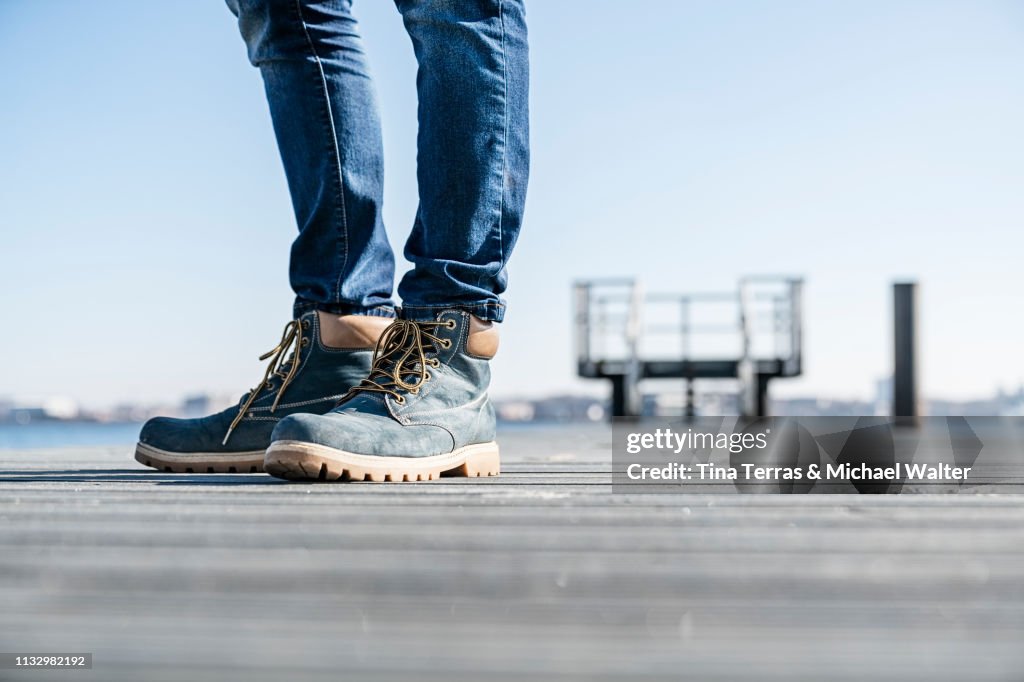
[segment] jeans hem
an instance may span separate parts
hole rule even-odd
[[[333,315],[360,315],[373,317],[396,318],[397,310],[394,306],[386,305],[366,306],[344,303],[329,304],[325,303],[317,303],[309,301],[295,301],[293,308],[293,314],[296,319],[305,313],[315,310],[324,312]]]
[[[503,322],[506,307],[504,303],[498,302],[480,302],[475,303],[440,304],[436,305],[401,305],[399,313],[403,319],[415,321],[434,321],[439,313],[450,310],[466,311],[484,321]]]

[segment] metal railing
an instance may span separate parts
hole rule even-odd
[[[598,279],[575,283],[575,340],[578,371],[581,376],[609,378],[623,386],[620,390],[635,394],[636,385],[642,378],[739,378],[755,397],[767,377],[796,376],[802,370],[802,280],[788,277],[743,277],[735,291],[684,294],[647,292],[636,279]]]
[[[799,371],[802,330],[802,280],[790,278],[750,277],[741,280],[737,291],[684,294],[646,293],[641,283],[631,279],[578,281],[575,286],[575,339],[577,360],[581,363],[606,362],[629,362],[641,359],[698,360],[702,359],[771,360],[788,363],[794,373]]]

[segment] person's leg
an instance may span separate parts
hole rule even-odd
[[[527,45],[523,0],[397,0],[419,60],[419,212],[405,253],[415,266],[398,287],[403,300],[401,316],[382,336],[370,375],[327,415],[295,415],[282,420],[274,431],[264,464],[266,472],[283,478],[392,481],[431,479],[445,472],[471,476],[498,474],[500,468],[493,409],[486,393],[490,378],[489,360],[497,351],[497,322],[504,314],[505,265],[520,229],[528,174]]]
[[[506,264],[516,242],[522,221],[529,172],[528,43],[523,0],[396,0],[414,47],[419,67],[417,82],[419,101],[418,166],[419,206],[413,230],[405,247],[405,257],[415,265],[398,286],[404,314],[409,319],[431,320],[442,310],[455,308],[468,311],[484,320],[502,321],[505,306],[500,296],[507,286]]]
[[[376,104],[356,26],[350,12],[350,0],[229,0],[248,48],[250,59],[261,71],[300,232],[292,248],[290,275],[296,298],[294,314],[278,346],[265,356],[271,362],[262,380],[233,406],[216,414],[195,418],[158,417],[144,424],[136,450],[136,460],[165,471],[244,472],[261,470],[274,426],[285,416],[298,413],[324,414],[371,370],[372,349],[394,313],[391,300],[394,260],[381,220],[382,148]]]
[[[393,315],[391,296],[394,279],[394,257],[382,223],[383,157],[379,114],[363,46],[349,0],[227,0],[234,11],[252,63],[260,69],[299,230],[291,251],[290,280],[296,295],[296,315],[311,308],[339,314],[366,314]]]

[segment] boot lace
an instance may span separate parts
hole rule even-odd
[[[392,395],[400,406],[406,402],[403,392],[418,393],[422,385],[431,378],[428,367],[438,367],[441,361],[427,355],[451,347],[452,341],[431,333],[440,328],[455,329],[455,320],[441,321],[414,321],[398,319],[386,329],[376,344],[370,375],[344,395],[339,404],[360,392],[377,392]]]
[[[260,356],[261,361],[271,358],[263,377],[259,384],[249,391],[223,439],[222,444],[226,445],[233,431],[246,415],[259,394],[265,388],[272,392],[275,388],[272,382],[275,377],[280,378],[281,382],[271,408],[271,412],[275,411],[286,389],[294,378],[298,370],[297,356],[299,349],[308,345],[310,339],[302,334],[308,327],[308,323],[293,319],[285,327],[280,341],[274,348]]]

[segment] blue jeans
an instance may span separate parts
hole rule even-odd
[[[399,283],[403,317],[430,320],[438,310],[464,309],[485,320],[502,321],[507,278],[506,264],[521,227],[529,167],[528,118],[528,47],[523,0],[395,0],[418,59],[418,212],[403,254],[415,265]],[[340,314],[393,315],[394,260],[382,220],[383,156],[377,101],[350,0],[228,0],[248,48],[249,59],[261,71],[300,233],[291,249],[290,280],[296,295],[296,315],[312,308]]]

